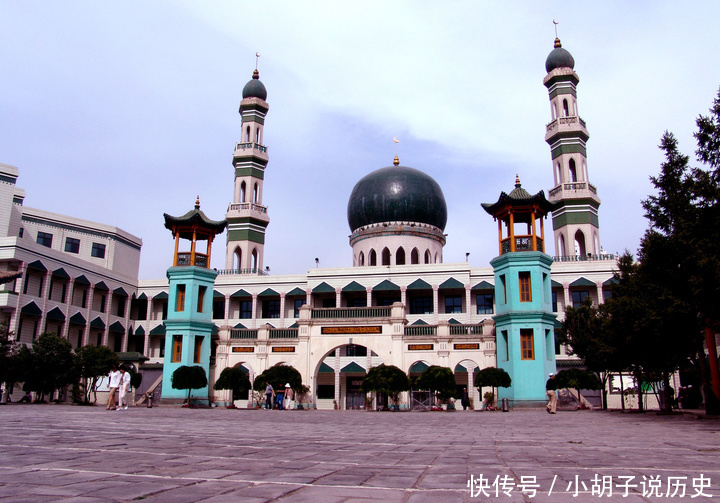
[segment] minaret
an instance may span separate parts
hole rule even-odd
[[[209,382],[210,358],[212,331],[214,327],[212,320],[212,309],[214,282],[218,272],[209,268],[211,259],[211,245],[215,236],[223,232],[227,222],[210,220],[200,209],[199,197],[193,210],[180,217],[174,217],[164,213],[165,227],[171,231],[175,240],[173,266],[166,271],[169,282],[168,311],[164,324],[166,329],[165,346],[166,350],[163,367],[162,400],[181,400],[187,397],[187,391],[172,388],[172,375],[180,366],[201,366]],[[208,399],[208,386],[193,392],[194,396],[204,401]],[[180,241],[190,241],[190,250],[180,250]],[[203,241],[208,242],[205,253],[201,252],[197,244]]]
[[[552,121],[546,127],[546,142],[550,145],[553,165],[554,185],[548,195],[551,202],[556,203],[556,208],[552,213],[555,242],[555,252],[558,257],[578,257],[583,260],[600,254],[600,243],[598,213],[600,202],[596,187],[589,183],[587,163],[586,143],[589,137],[585,122],[578,115],[576,87],[580,79],[574,71],[574,60],[571,54],[561,46],[560,40],[556,38],[553,49],[546,60],[546,75],[543,82],[548,89],[551,108]]]
[[[494,269],[496,314],[493,318],[495,326],[497,367],[506,371],[512,379],[511,388],[499,388],[499,397],[510,399],[513,405],[534,406],[545,403],[545,384],[548,374],[556,371],[554,325],[556,317],[552,312],[551,281],[550,269],[553,259],[544,252],[544,231],[543,220],[554,207],[545,197],[542,191],[532,195],[522,188],[519,180],[516,176],[515,189],[508,194],[502,192],[496,203],[481,205],[498,223],[499,255],[490,262]]]
[[[236,144],[233,157],[233,165],[235,169],[235,177],[233,202],[229,205],[226,217],[228,224],[226,259],[226,268],[236,274],[261,274],[263,270],[265,231],[269,223],[267,209],[262,203],[264,171],[268,161],[267,148],[263,143],[263,132],[265,117],[269,107],[266,101],[267,93],[265,87],[259,79],[258,69],[254,70],[252,78],[244,87],[239,112],[242,118],[242,134],[240,142]]]

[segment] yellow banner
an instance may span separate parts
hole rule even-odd
[[[321,332],[323,334],[382,334],[382,327],[378,326],[350,326],[348,327],[322,327]]]

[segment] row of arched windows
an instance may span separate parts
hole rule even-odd
[[[555,178],[556,184],[565,183],[573,183],[581,181],[587,181],[587,167],[584,161],[581,168],[577,166],[576,161],[571,157],[568,162],[568,169],[567,174],[568,180],[566,177],[559,160],[556,165]]]
[[[394,264],[392,254],[386,246],[380,253],[380,263],[378,263],[378,253],[372,248],[366,255],[361,251],[357,257],[356,265],[361,266],[374,266],[381,265],[385,266],[392,265],[404,265],[408,264],[405,249],[401,246],[395,251],[394,258]],[[410,254],[409,264],[429,264],[438,262],[438,253],[433,254],[427,248],[421,258],[418,248],[413,248]]]
[[[242,181],[240,187],[239,202],[246,202],[247,192],[247,186],[245,181]],[[258,183],[255,183],[253,188],[252,201],[254,204],[258,204],[259,192],[259,187]]]
[[[232,269],[237,270],[241,269],[242,261],[242,251],[238,246],[233,254],[233,260]],[[258,268],[258,253],[257,248],[253,248],[253,250],[251,253],[251,258],[250,269],[255,270]]]
[[[577,103],[574,99],[571,104],[564,98],[561,103],[562,109],[562,117],[573,116],[577,116]],[[553,101],[552,106],[552,119],[555,120],[558,116],[557,102]]]
[[[247,124],[245,135],[245,139],[244,137],[245,142],[251,142],[251,126]],[[260,140],[260,127],[255,128],[254,143],[261,143]]]

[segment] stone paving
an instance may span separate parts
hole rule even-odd
[[[394,502],[457,501],[548,502],[591,501],[720,501],[720,420],[687,415],[628,414],[594,411],[561,411],[552,416],[541,410],[514,410],[510,412],[428,412],[284,411],[159,408],[134,408],[124,411],[106,411],[102,408],[61,405],[9,404],[0,407],[0,501],[67,501],[228,502],[233,501],[350,502],[373,501]],[[593,478],[597,476],[595,490],[606,489],[603,497],[593,493]]]

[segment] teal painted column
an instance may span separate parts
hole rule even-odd
[[[172,389],[172,373],[182,365],[192,366],[197,364],[204,369],[209,382],[211,340],[213,327],[212,318],[212,308],[214,285],[217,272],[213,270],[194,266],[179,266],[168,269],[167,276],[169,280],[168,313],[164,324],[166,328],[166,348],[163,368],[162,397],[172,399],[186,399],[188,390]],[[193,390],[191,397],[208,400],[209,387]],[[180,347],[177,346],[176,341],[180,343]]]
[[[516,405],[532,405],[546,400],[545,384],[549,373],[556,371],[555,352],[554,323],[556,317],[552,312],[550,267],[553,259],[544,253],[536,251],[524,251],[503,254],[490,261],[494,269],[496,310],[495,323],[497,358],[497,367],[506,370],[512,379],[512,387],[499,389],[499,398],[507,398]],[[523,285],[526,292],[521,296]]]

